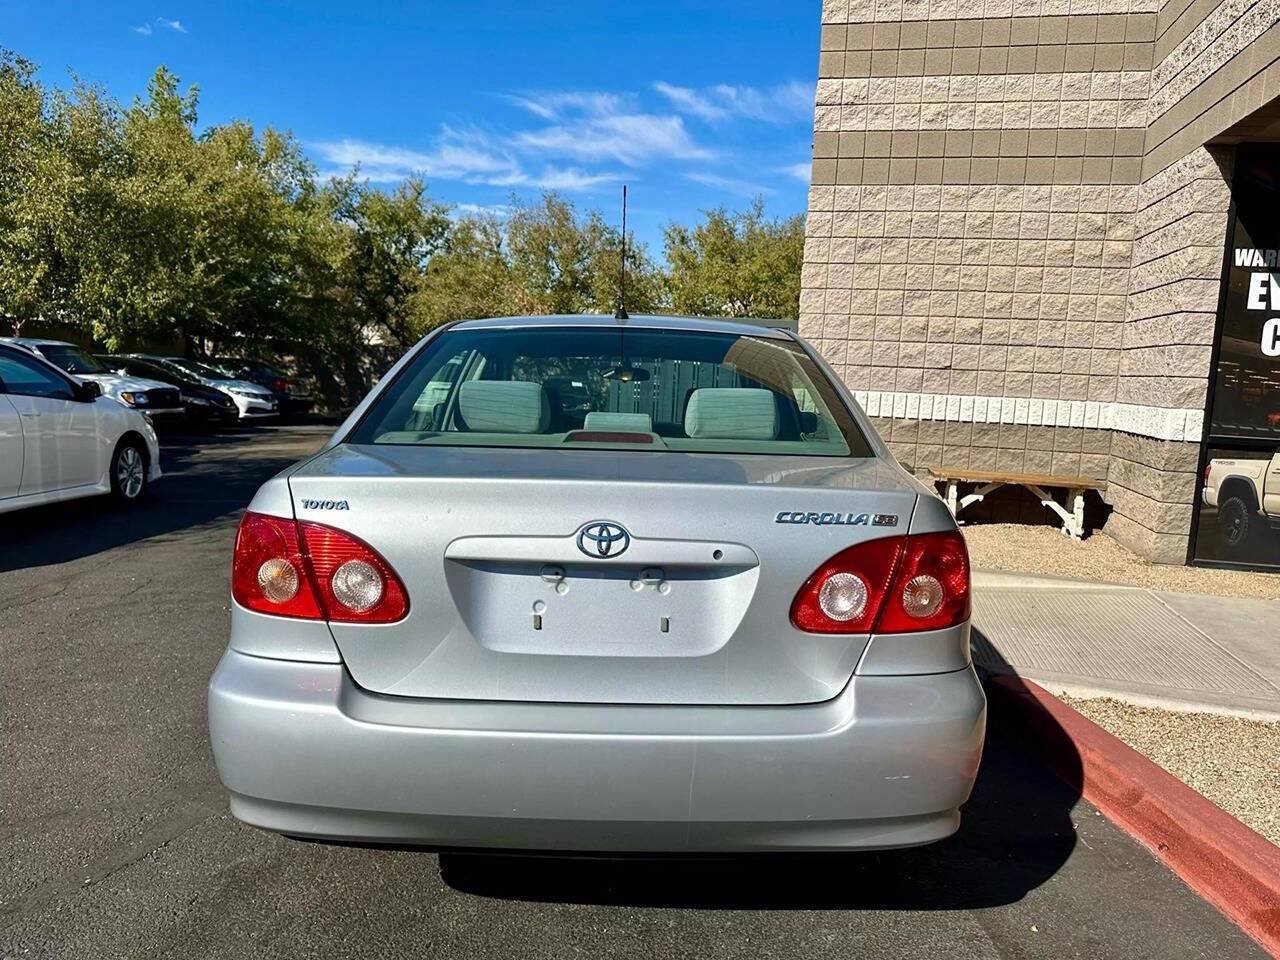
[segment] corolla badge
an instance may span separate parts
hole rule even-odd
[[[626,529],[617,523],[609,521],[594,521],[583,526],[577,535],[577,545],[584,554],[591,557],[601,559],[618,556],[629,547],[631,538]]]

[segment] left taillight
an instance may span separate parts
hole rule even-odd
[[[372,547],[348,533],[329,526],[248,512],[240,524],[233,560],[232,589],[234,600],[247,609],[285,617],[363,623],[390,623],[402,619],[408,612],[408,597],[403,584],[393,569]]]

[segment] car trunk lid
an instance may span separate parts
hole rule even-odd
[[[780,704],[825,701],[847,684],[868,637],[808,634],[789,623],[790,604],[803,581],[829,556],[857,542],[907,532],[919,487],[884,460],[489,448],[342,445],[308,461],[289,478],[297,517],[341,527],[373,546],[398,572],[410,596],[410,613],[394,625],[331,624],[335,640],[356,683],[378,693],[416,697],[565,702],[714,704]]]

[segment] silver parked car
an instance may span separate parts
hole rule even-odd
[[[429,335],[391,370],[319,453],[263,485],[242,521],[235,547],[231,644],[210,682],[209,721],[216,762],[238,819],[286,835],[444,847],[577,851],[835,850],[920,845],[954,833],[977,772],[985,729],[985,701],[969,655],[970,582],[966,546],[945,506],[896,464],[829,367],[790,332],[725,321],[577,316],[463,321]]]

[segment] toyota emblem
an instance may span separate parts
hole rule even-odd
[[[608,521],[596,521],[583,526],[577,535],[577,545],[584,554],[593,558],[602,559],[617,556],[624,552],[630,544],[630,536],[626,529],[617,523]]]

